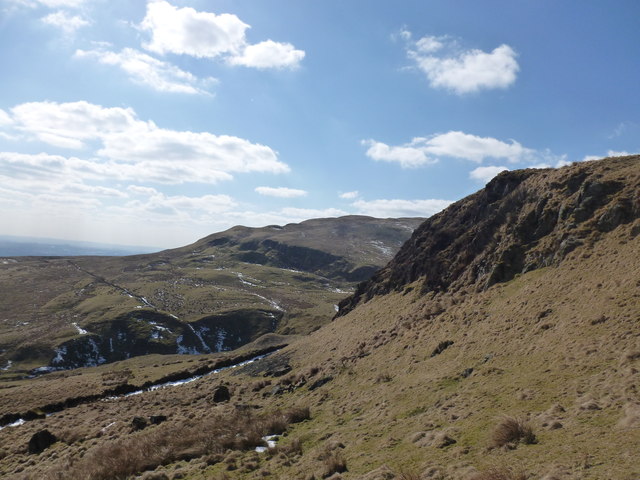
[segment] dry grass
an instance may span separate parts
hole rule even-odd
[[[231,450],[248,450],[264,444],[262,437],[268,434],[285,432],[288,419],[299,420],[302,409],[297,408],[291,411],[279,412],[262,417],[255,417],[249,412],[235,412],[231,414],[212,416],[206,419],[197,419],[186,421],[179,425],[166,423],[152,429],[148,429],[126,438],[108,441],[88,450],[85,455],[74,464],[62,466],[49,472],[48,479],[72,478],[82,480],[123,480],[142,472],[153,470],[160,466],[183,460],[188,460]]]
[[[488,469],[473,475],[470,480],[527,480],[528,476],[521,470],[508,467],[492,467]]]
[[[494,430],[491,439],[491,447],[496,448],[502,447],[506,445],[519,443],[530,444],[536,443],[537,441],[536,437],[531,427],[523,420],[518,418],[505,416],[499,423]]]

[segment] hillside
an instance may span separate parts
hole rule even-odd
[[[209,353],[234,349],[270,332],[285,334],[307,333],[327,322],[335,312],[334,307],[354,286],[388,262],[422,219],[380,219],[353,216],[334,219],[319,219],[296,224],[258,228],[235,227],[225,232],[212,235],[186,247],[152,254],[121,257],[21,257],[0,259],[0,307],[2,314],[0,325],[0,363],[3,376],[18,377],[34,369],[46,370],[97,365],[144,354]]]
[[[162,371],[195,373],[197,365],[220,362],[216,356],[184,357],[144,364],[138,359],[8,383],[0,391],[0,416],[16,425],[0,430],[0,444],[5,445],[0,474],[10,478],[147,479],[225,479],[506,480],[640,479],[640,387],[640,156],[581,163],[559,169],[503,172],[480,191],[422,223],[390,263],[340,303],[338,315],[324,327],[257,361],[200,378],[190,383],[117,398],[106,391],[115,383],[132,387],[160,377]],[[30,438],[46,429],[59,439],[41,453],[27,453]],[[259,451],[269,434],[278,434],[276,447]],[[22,423],[18,420],[38,417],[37,406],[56,414]],[[94,400],[71,401],[79,392],[96,394]],[[253,344],[248,352],[261,353],[265,344]],[[47,402],[69,400],[56,411]],[[268,344],[275,348],[282,338],[271,338]]]

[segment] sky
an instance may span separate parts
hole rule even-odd
[[[502,170],[563,166],[569,163],[640,152],[640,3],[636,0],[485,0],[17,0],[0,0],[0,234],[170,248],[181,246],[236,225],[259,226],[354,214],[381,217],[429,216],[477,190]]]

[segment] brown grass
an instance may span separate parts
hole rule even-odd
[[[506,467],[492,467],[488,469],[478,473],[472,476],[470,480],[527,480],[528,476],[522,471],[517,469]]]
[[[153,470],[160,466],[183,460],[189,460],[230,450],[247,450],[264,444],[262,437],[272,433],[283,433],[289,424],[288,419],[298,420],[305,409],[297,409],[256,418],[249,412],[235,412],[225,415],[216,415],[208,418],[183,421],[180,425],[165,423],[157,427],[144,430],[127,438],[106,442],[90,450],[74,465],[51,470],[48,477],[52,479],[67,478],[94,480],[123,480],[142,472]]]
[[[501,420],[492,433],[491,442],[491,447],[496,448],[502,447],[509,444],[515,444],[519,443],[530,444],[536,443],[537,439],[531,427],[523,420],[518,418],[506,416]]]

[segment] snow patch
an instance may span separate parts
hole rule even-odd
[[[215,351],[218,352],[222,352],[224,348],[224,343],[226,339],[227,335],[227,332],[223,329],[221,328],[217,331],[216,336]]]
[[[188,355],[196,355],[201,353],[194,347],[188,347],[182,344],[184,337],[185,336],[181,335],[177,337],[176,342],[177,349],[176,352],[177,354]]]
[[[9,359],[6,365],[7,366],[2,367],[0,370],[5,371],[9,370],[10,369],[12,365],[12,361],[10,360]]]
[[[7,427],[15,427],[23,425],[23,424],[27,422],[23,419],[21,418],[16,421],[3,427],[4,426],[0,426],[0,430],[1,430]]]
[[[85,335],[89,333],[88,331],[82,328],[75,322],[71,323],[80,335]]]
[[[211,353],[211,349],[207,344],[203,338],[202,336],[202,332],[207,333],[209,329],[206,327],[202,327],[198,330],[194,328],[191,324],[187,323],[187,325],[200,341],[205,353]]]
[[[256,296],[270,304],[272,307],[279,311],[284,311],[284,309],[275,301],[258,294],[252,293],[252,295]]]

